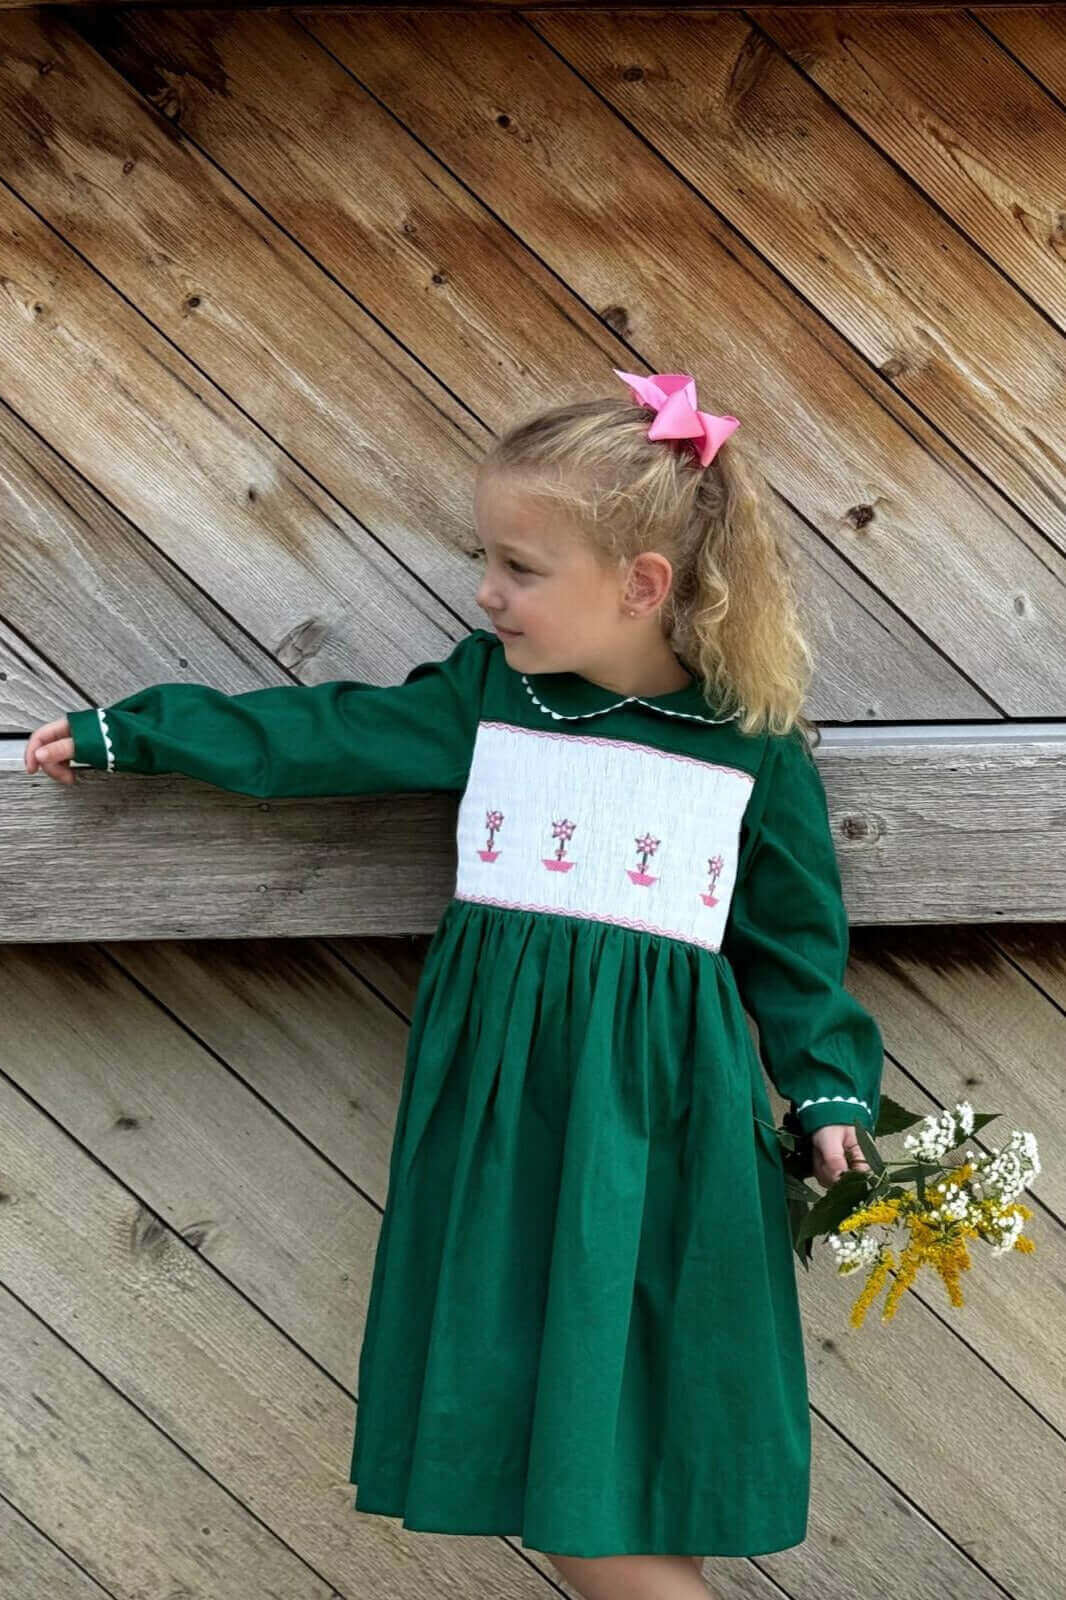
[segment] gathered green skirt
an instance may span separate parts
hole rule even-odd
[[[451,900],[428,949],[416,999],[362,1347],[351,1471],[357,1511],[401,1518],[407,1528],[445,1533],[517,1535],[531,1550],[582,1556],[646,1553],[752,1556],[796,1545],[806,1537],[810,1470],[810,1425],[803,1341],[780,1154],[773,1133],[755,1119],[773,1120],[765,1083],[726,957],[675,939],[597,921]]]

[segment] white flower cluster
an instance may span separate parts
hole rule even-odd
[[[826,1235],[827,1241],[836,1259],[836,1267],[839,1274],[843,1275],[875,1265],[885,1247],[885,1240],[876,1234],[872,1225],[842,1234],[832,1232]],[[884,1233],[890,1231],[886,1226]]]
[[[1014,1129],[1004,1150],[967,1158],[974,1160],[976,1170],[966,1186],[976,1200],[992,1197],[1005,1207],[1015,1200],[1023,1190],[1030,1187],[1034,1178],[1041,1170],[1036,1139],[1031,1132]],[[1019,1214],[1014,1214],[999,1221],[982,1223],[982,1231],[992,1244],[993,1254],[1002,1254],[1012,1248],[1024,1225],[1024,1218]]]
[[[967,1149],[964,1160],[974,1168],[971,1177],[961,1185],[946,1176],[926,1193],[939,1216],[946,1221],[967,1223],[991,1245],[993,1254],[1000,1255],[1011,1249],[1024,1226],[1025,1218],[1019,1214],[990,1219],[981,1212],[979,1202],[990,1199],[1007,1208],[1041,1171],[1037,1142],[1032,1132],[1014,1129],[1005,1148],[983,1152]],[[974,1128],[974,1112],[969,1102],[961,1102],[951,1111],[925,1117],[918,1134],[905,1136],[904,1145],[922,1161],[938,1161]],[[886,1249],[894,1224],[871,1224],[843,1234],[833,1232],[826,1236],[842,1275],[876,1264]]]
[[[958,1143],[961,1136],[968,1136],[973,1129],[974,1115],[972,1105],[968,1102],[956,1103],[954,1114],[946,1109],[937,1115],[925,1116],[917,1135],[911,1134],[905,1136],[903,1142],[905,1148],[914,1153],[917,1158],[924,1161],[937,1161]]]
[[[940,1211],[950,1218],[961,1220],[966,1217],[970,1200],[994,1199],[1005,1206],[1015,1200],[1041,1170],[1036,1139],[1031,1132],[1013,1129],[1005,1149],[982,1152],[968,1149],[964,1159],[976,1169],[963,1187],[951,1182],[940,1182],[935,1189],[946,1198],[938,1203]],[[948,1111],[926,1117],[917,1136],[907,1135],[903,1144],[921,1160],[938,1160],[958,1143],[960,1136],[972,1132],[974,1119],[972,1106],[967,1102],[956,1103],[954,1114]]]

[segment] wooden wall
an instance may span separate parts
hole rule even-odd
[[[0,21],[0,694],[7,741],[0,828],[0,987],[7,1024],[0,1067],[1,1594],[73,1597],[547,1596],[553,1574],[519,1539],[445,1539],[353,1513],[346,1479],[358,1351],[428,899],[411,896],[394,914],[417,938],[336,937],[328,906],[370,895],[350,819],[339,857],[325,804],[286,821],[186,782],[83,775],[71,792],[20,772],[25,734],[44,719],[170,677],[231,689],[345,676],[389,682],[479,624],[469,488],[479,450],[520,409],[605,382],[612,367],[697,371],[704,405],[737,414],[762,453],[799,569],[821,667],[809,710],[847,742],[924,729],[943,785],[873,789],[873,757],[852,793],[834,783],[843,869],[869,926],[855,928],[849,982],[883,1023],[887,1093],[922,1112],[963,1097],[1004,1115],[985,1143],[1033,1127],[1043,1150],[1032,1258],[977,1259],[963,1311],[922,1280],[892,1325],[847,1332],[851,1296],[823,1261],[801,1282],[814,1404],[815,1484],[810,1539],[792,1552],[706,1565],[716,1595],[831,1600],[931,1594],[1051,1600],[1066,1568],[1066,1411],[1061,1072],[1066,1034],[1062,767],[1066,604],[1066,192],[1066,13],[1056,6],[884,13],[819,10],[203,11],[94,7],[11,9]],[[943,824],[878,908],[878,826],[893,840]],[[425,893],[444,897],[448,812],[416,797],[400,814],[442,866]],[[1017,800],[986,747],[1020,753]],[[980,806],[998,783],[995,840]],[[387,807],[350,811],[385,828]]]

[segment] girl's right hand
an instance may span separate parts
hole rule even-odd
[[[24,759],[27,772],[31,775],[39,770],[57,782],[69,785],[76,781],[75,774],[69,764],[75,750],[68,720],[65,716],[38,728],[32,733],[25,748]]]

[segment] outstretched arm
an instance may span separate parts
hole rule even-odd
[[[27,771],[42,770],[61,781],[73,781],[70,760],[103,770],[147,774],[179,772],[222,788],[259,797],[348,795],[430,790],[461,790],[465,784],[476,731],[491,634],[477,629],[458,643],[444,660],[420,663],[401,684],[382,686],[355,680],[337,680],[311,686],[285,685],[230,695],[204,684],[169,682],[148,686],[106,707],[75,711],[35,731],[26,748]]]

